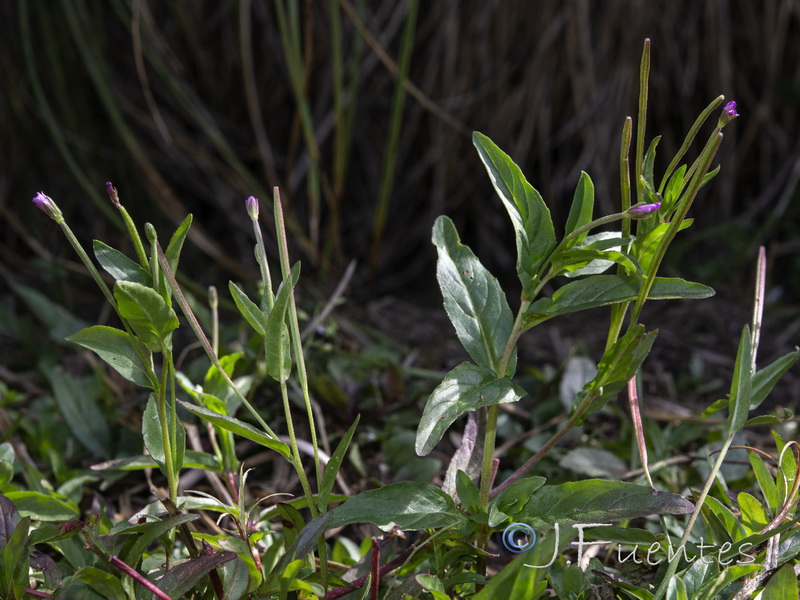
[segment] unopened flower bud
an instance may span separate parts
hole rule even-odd
[[[659,209],[661,205],[661,202],[649,203],[651,204],[639,203],[633,206],[626,211],[625,216],[634,219],[641,219],[648,218],[651,214]]]
[[[246,207],[248,214],[253,221],[257,221],[259,214],[259,202],[257,198],[253,196],[249,196],[246,201]]]
[[[34,204],[51,218],[57,222],[63,222],[63,215],[53,200],[42,192],[38,192],[32,200]]]
[[[107,194],[112,203],[118,210],[122,208],[116,188],[115,189],[113,185],[110,181],[106,182],[106,186]]]

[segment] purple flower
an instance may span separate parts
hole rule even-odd
[[[63,220],[62,214],[60,210],[52,199],[42,192],[38,192],[32,200],[35,205],[52,219],[58,221]]]
[[[259,202],[257,198],[253,196],[249,196],[246,201],[246,207],[248,214],[253,221],[257,221],[259,214]]]
[[[628,209],[625,214],[630,218],[637,219],[647,218],[652,213],[659,209],[661,205],[661,202],[656,202],[648,204],[641,203],[637,204]]]
[[[730,101],[724,107],[719,119],[719,127],[722,127],[727,124],[731,121],[739,116],[739,114],[736,109],[737,109],[737,103],[734,101]]]

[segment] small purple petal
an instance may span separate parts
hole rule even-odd
[[[728,119],[732,119],[739,116],[736,109],[737,105],[735,101],[731,101],[727,103],[723,110],[723,117]]]
[[[52,200],[42,192],[38,192],[32,200],[35,205],[41,210],[47,214],[48,214],[48,205],[52,204]]]
[[[122,208],[116,188],[115,189],[111,181],[106,182],[106,189],[108,197],[117,209],[121,209]]]
[[[259,211],[259,202],[257,198],[253,196],[249,196],[246,201],[246,208],[249,216],[254,221],[258,219]]]
[[[647,215],[659,209],[661,205],[661,202],[655,202],[657,203],[646,204],[642,204],[636,205],[632,207],[627,211],[629,215],[633,215],[642,216]]]
[[[54,201],[43,192],[38,192],[32,200],[35,205],[52,219],[58,222],[63,222],[63,216],[60,210]]]

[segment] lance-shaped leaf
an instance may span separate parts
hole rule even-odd
[[[177,272],[181,251],[189,231],[193,218],[190,213],[179,226],[171,238],[165,251],[165,256],[173,273]]]
[[[274,305],[267,318],[266,337],[266,364],[268,374],[279,383],[287,380],[291,372],[292,364],[289,332],[286,323],[287,312],[294,286],[299,278],[300,264],[298,261],[292,268],[288,279],[282,282],[276,295]]]
[[[252,425],[240,420],[202,407],[178,400],[178,403],[188,411],[208,422],[276,451],[289,461],[291,457],[291,453],[288,445],[270,436],[265,432],[261,431]]]
[[[159,352],[163,346],[171,348],[171,332],[179,326],[178,319],[173,309],[169,307],[163,297],[153,289],[137,283],[128,281],[118,281],[114,287],[114,295],[117,301],[120,314],[129,324],[139,338],[152,352]]]
[[[517,248],[517,271],[524,291],[532,297],[538,280],[536,272],[555,246],[555,234],[549,210],[538,192],[529,184],[516,164],[485,135],[475,132],[473,136],[473,141],[485,166],[490,178],[510,217],[514,228]],[[580,219],[576,216],[576,222]]]
[[[239,311],[245,319],[257,333],[262,336],[266,336],[267,318],[262,310],[234,283],[230,280],[229,285],[229,289],[236,305]]]
[[[428,454],[438,442],[449,427],[457,418],[469,411],[476,410],[481,407],[516,401],[526,393],[509,378],[497,378],[492,372],[470,363],[462,363],[447,374],[443,381],[433,392],[427,402],[419,424],[415,447],[417,454],[422,456]]]
[[[166,456],[163,433],[158,409],[158,402],[154,394],[150,394],[145,410],[142,416],[142,435],[145,446],[152,457],[159,466],[162,472],[166,475]],[[181,423],[177,423],[175,429],[176,437],[172,451],[172,459],[174,467],[178,471],[182,467],[185,451],[185,431]],[[172,412],[167,410],[167,429],[172,430]]]
[[[594,201],[594,188],[593,183],[587,173],[582,171],[574,195],[572,203],[565,227],[565,236],[569,235],[578,228],[587,224],[592,220]],[[585,233],[576,237],[569,242],[569,246],[580,245],[587,233]]]
[[[632,300],[637,297],[641,286],[641,280],[633,276],[613,275],[596,275],[585,279],[571,282],[558,289],[551,298],[542,298],[533,303],[525,316],[527,326],[550,317]],[[714,295],[714,290],[707,286],[677,278],[656,278],[648,296],[652,300],[677,299],[702,299]]]
[[[750,402],[750,410],[757,408],[767,397],[775,385],[780,379],[797,361],[800,356],[800,349],[796,348],[793,352],[788,353],[767,366],[757,371],[753,377],[752,384]]]
[[[634,375],[649,353],[657,335],[657,331],[645,332],[644,325],[638,325],[623,336],[605,352],[598,366],[598,372],[594,379],[586,385],[581,395],[592,393],[596,396],[589,408],[584,414],[580,421],[589,414],[598,410],[615,397]],[[573,408],[579,407],[581,398],[573,404]]]
[[[442,216],[436,220],[433,230],[433,242],[438,249],[437,277],[443,297],[445,309],[464,348],[478,365],[502,375],[513,373],[516,365],[516,352],[512,357],[504,373],[498,373],[501,356],[513,328],[513,316],[498,281],[483,266],[469,248],[461,243],[454,225],[449,218]]]
[[[93,326],[79,331],[65,339],[95,352],[110,366],[126,379],[141,386],[156,389],[158,382],[150,379],[148,375],[148,369],[144,364],[135,342],[128,333],[117,329],[105,326]],[[149,356],[149,351],[144,352]]]
[[[726,428],[728,435],[731,435],[743,427],[747,419],[751,398],[753,353],[750,330],[749,326],[745,325],[743,329],[737,354],[729,398],[729,413]]]
[[[319,489],[318,500],[318,506],[321,512],[326,511],[328,502],[338,473],[349,446],[351,440],[355,432],[360,416],[357,416],[354,422],[342,438],[325,466],[323,479]]]
[[[159,589],[171,598],[178,598],[182,597],[205,578],[211,570],[215,569],[230,561],[238,558],[234,552],[224,551],[201,555],[173,566],[158,582]]]
[[[378,489],[365,491],[333,510],[326,528],[336,528],[355,523],[370,523],[385,531],[389,531],[396,526],[403,530],[416,530],[449,527],[467,518],[456,509],[453,499],[439,488],[428,484],[413,482],[402,482],[387,485]]]
[[[134,261],[121,252],[97,240],[93,240],[93,250],[96,258],[103,268],[116,280],[131,281],[148,286],[152,285],[152,278],[149,272],[138,263]]]
[[[576,523],[604,523],[620,521],[656,514],[685,514],[693,511],[694,506],[681,495],[656,491],[650,487],[624,482],[592,479],[539,488],[530,500],[515,517],[529,523],[535,528],[545,528],[557,523],[561,526],[570,526]]]
[[[638,257],[639,263],[645,271],[650,266],[658,248],[661,240],[668,230],[670,223],[668,222],[656,226],[645,235],[641,232],[637,231],[638,237],[634,240],[631,252]],[[694,219],[684,219],[679,226],[678,231],[682,231],[692,225]],[[655,219],[646,219],[637,223],[646,223],[651,221],[655,222]]]

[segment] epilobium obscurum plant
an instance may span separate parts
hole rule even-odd
[[[658,489],[650,474],[644,429],[639,414],[636,377],[657,336],[639,321],[647,300],[703,299],[714,293],[707,286],[657,274],[674,236],[691,225],[687,215],[701,188],[719,171],[711,168],[724,128],[738,115],[734,101],[725,105],[710,136],[692,162],[683,162],[702,126],[724,101],[717,97],[702,113],[658,182],[653,171],[658,138],[644,148],[650,45],[646,42],[641,65],[641,85],[631,185],[632,118],[624,122],[619,163],[622,195],[618,213],[594,219],[594,186],[586,172],[580,176],[563,233],[556,233],[547,205],[514,162],[487,137],[475,132],[472,140],[514,227],[521,294],[516,315],[499,284],[461,240],[452,221],[443,215],[434,224],[433,240],[438,252],[437,274],[446,310],[471,361],[456,366],[429,396],[416,435],[416,453],[428,454],[460,416],[471,414],[442,487],[403,481],[363,492],[330,511],[329,504],[346,499],[332,492],[358,422],[354,422],[328,458],[319,449],[294,292],[300,265],[290,265],[279,194],[275,190],[274,209],[282,282],[274,289],[256,198],[247,198],[244,206],[252,222],[263,293],[255,301],[231,281],[230,293],[241,315],[262,341],[264,371],[279,385],[286,430],[282,438],[247,401],[248,380],[232,377],[241,353],[219,355],[217,334],[207,337],[175,276],[192,217],[185,219],[163,251],[152,226],[144,226],[148,249],[111,183],[107,188],[135,247],[136,260],[97,240],[92,247],[97,261],[116,282],[110,290],[51,199],[40,192],[32,201],[59,224],[114,310],[122,328],[94,325],[68,339],[95,352],[124,378],[148,390],[141,431],[147,455],[109,461],[103,468],[159,468],[167,481],[167,495],[140,512],[132,522],[112,523],[105,514],[29,531],[31,519],[49,520],[41,506],[68,506],[56,493],[31,497],[13,490],[0,498],[2,516],[0,596],[21,599],[27,591],[30,567],[42,573],[39,597],[190,598],[338,598],[354,592],[359,597],[406,598],[595,598],[602,583],[634,598],[711,598],[733,583],[737,593],[756,591],[773,572],[762,600],[798,596],[790,577],[799,546],[790,516],[798,498],[797,446],[775,435],[779,469],[773,474],[756,453],[750,459],[765,501],[739,494],[737,516],[713,490],[723,485],[718,471],[739,430],[760,420],[746,420],[798,357],[797,349],[760,370],[755,367],[764,295],[764,258],[760,256],[753,324],[743,330],[731,392],[707,411],[729,409],[722,444],[703,489],[687,498]],[[607,305],[612,314],[605,347],[595,375],[574,398],[568,417],[528,460],[502,481],[495,482],[500,457],[495,457],[499,405],[521,399],[527,392],[514,380],[520,335],[551,319]],[[648,485],[597,479],[551,485],[530,471],[565,435],[628,387],[635,438]],[[263,446],[293,467],[304,497],[276,506],[257,522],[280,520],[279,528],[259,530],[245,501],[245,476],[235,450],[237,435]],[[579,556],[588,525],[626,521],[659,514],[661,530],[603,527],[599,534],[608,543],[644,545],[656,577],[633,583],[594,558],[588,572],[562,556],[579,529]],[[201,384],[176,370],[172,336],[180,324],[172,302],[177,303],[211,363]],[[324,532],[355,524],[372,524],[386,532],[369,540],[362,555],[344,565],[341,546],[328,547]],[[188,451],[178,406],[207,424],[212,452]],[[179,474],[187,466],[219,479],[222,498],[181,490]],[[293,377],[308,425],[310,468],[302,460],[288,386]],[[489,538],[503,529],[506,549],[530,548],[492,577],[489,562],[498,549]],[[235,529],[206,532],[189,528],[199,510],[215,510],[228,516]],[[53,560],[26,553],[42,543],[64,556],[62,579]],[[67,541],[80,533],[89,556],[75,559],[80,550]],[[711,547],[695,532],[698,518],[713,538]],[[762,564],[734,564],[748,549]],[[513,532],[540,533],[521,547]],[[716,552],[716,566],[700,560],[704,548]],[[248,410],[254,424],[234,416],[241,405]],[[598,227],[616,223],[619,230],[593,233]],[[549,297],[545,293],[556,281],[562,283]],[[209,300],[216,319],[216,296]]]

